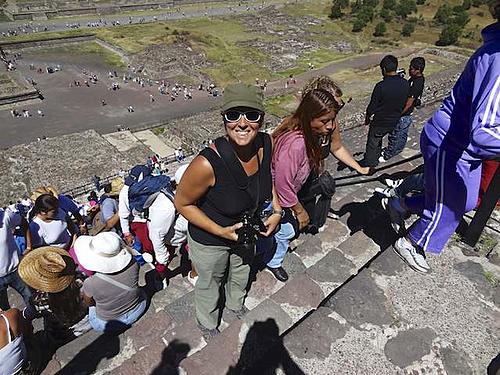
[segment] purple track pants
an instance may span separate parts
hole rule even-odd
[[[425,190],[423,194],[406,198],[405,202],[411,213],[417,213],[421,216],[412,226],[407,234],[410,240],[425,251],[438,254],[442,251],[448,240],[454,232],[464,214],[476,207],[481,176],[481,161],[467,161],[455,152],[437,146],[429,139],[424,130],[421,135],[420,145],[424,160],[424,182]]]

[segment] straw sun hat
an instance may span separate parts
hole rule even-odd
[[[57,198],[58,198],[58,192],[53,186],[47,185],[49,186],[41,186],[37,187],[30,197],[31,200],[34,201],[41,195],[46,194],[50,194]]]
[[[31,251],[24,256],[21,261],[18,268],[18,272],[22,280],[31,287],[38,290],[51,293],[57,293],[63,291],[72,283],[75,278],[76,265],[66,250],[60,248],[47,246],[48,247],[41,247]]]
[[[130,263],[132,256],[119,236],[113,232],[102,232],[94,236],[82,236],[78,237],[74,244],[74,249],[79,262],[82,266],[89,270],[107,274],[114,273],[121,271]]]
[[[108,194],[111,196],[118,196],[121,190],[124,185],[124,181],[121,177],[117,177],[111,181],[111,190]]]

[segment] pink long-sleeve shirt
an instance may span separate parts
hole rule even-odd
[[[273,178],[280,205],[286,208],[291,207],[298,203],[297,193],[305,182],[311,171],[311,168],[307,154],[305,142],[302,132],[297,131],[292,131],[281,136],[275,146],[271,165]]]

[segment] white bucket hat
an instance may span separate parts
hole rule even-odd
[[[88,270],[107,274],[119,272],[125,268],[130,262],[132,258],[131,254],[126,248],[124,243],[116,233],[112,232],[103,232],[93,236],[81,236],[77,238],[74,245],[74,249],[78,260],[81,265]]]

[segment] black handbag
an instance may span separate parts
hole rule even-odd
[[[326,221],[331,204],[331,200],[336,190],[336,184],[335,180],[327,170],[318,175],[315,171],[312,171],[310,175],[299,192],[298,197],[300,202],[309,215],[310,221],[309,225],[301,231],[307,233],[316,234]]]

